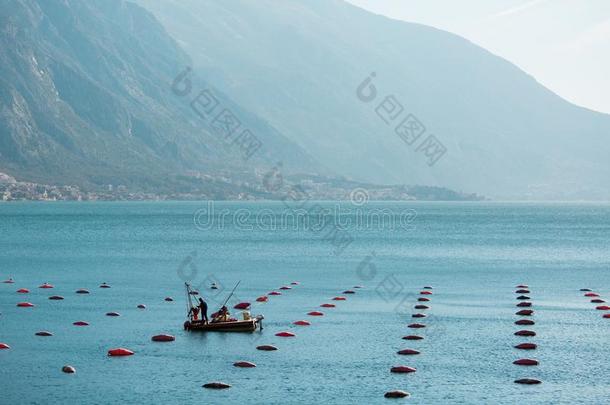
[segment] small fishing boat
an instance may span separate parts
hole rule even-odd
[[[241,320],[225,316],[225,321],[219,316],[214,317],[208,322],[198,318],[196,313],[191,309],[196,308],[192,301],[193,297],[199,294],[193,294],[193,291],[188,283],[185,283],[187,302],[187,319],[184,323],[184,329],[188,331],[201,331],[206,332],[210,331],[221,332],[254,332],[257,328],[262,331],[262,321],[264,318],[261,314],[254,317],[251,316],[249,311],[243,311]],[[239,281],[224,303],[221,308],[226,308],[226,304],[239,284]]]

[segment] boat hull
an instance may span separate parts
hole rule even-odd
[[[205,323],[201,321],[189,321],[185,322],[184,327],[187,330],[192,331],[215,332],[254,332],[259,325],[259,319],[251,319],[241,321]]]

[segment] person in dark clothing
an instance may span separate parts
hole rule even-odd
[[[207,313],[208,307],[206,302],[200,296],[199,301],[199,307],[201,315],[201,319],[206,323],[208,323],[208,318]]]

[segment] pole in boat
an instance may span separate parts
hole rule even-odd
[[[221,308],[225,306],[228,301],[234,293],[234,292],[238,286],[240,284],[241,280],[239,280],[227,298],[224,302]]]
[[[189,284],[185,282],[185,286],[187,298],[186,302],[187,308],[187,317],[189,316],[191,309],[193,306],[191,296],[191,291],[190,286]]]

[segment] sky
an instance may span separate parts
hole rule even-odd
[[[610,0],[389,0],[347,0],[353,4],[390,18],[428,25],[457,34],[512,62],[531,75],[548,88],[562,97],[578,105],[610,114]]]

